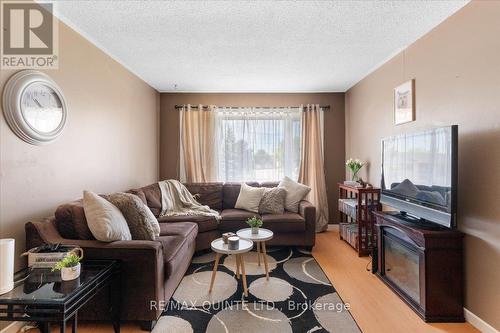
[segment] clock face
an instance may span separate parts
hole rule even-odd
[[[56,91],[49,86],[43,83],[36,82],[29,85],[22,94],[21,101],[21,109],[23,117],[31,128],[36,131],[42,133],[50,133],[57,129],[63,120],[63,106],[60,98]]]

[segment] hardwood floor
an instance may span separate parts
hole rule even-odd
[[[369,263],[368,257],[359,258],[354,250],[344,242],[340,240],[336,228],[317,235],[317,241],[312,253],[337,290],[343,301],[350,304],[352,315],[364,333],[383,333],[392,332],[397,333],[401,332],[408,333],[440,333],[451,332],[455,333],[480,332],[468,323],[450,323],[428,324],[423,321],[381,281],[365,269]],[[79,333],[99,332],[97,333],[113,332],[111,325],[103,323],[79,323]],[[122,324],[122,333],[137,333],[142,332],[137,325],[130,323]],[[52,332],[59,332],[56,328]]]
[[[343,301],[350,304],[352,315],[364,333],[400,332],[411,333],[438,333],[451,332],[455,333],[480,332],[468,323],[441,323],[427,324],[417,315],[379,279],[365,268],[371,263],[368,257],[359,258],[354,250],[346,242],[339,240],[338,229],[334,227],[328,231],[317,235],[316,245],[313,250],[313,255],[316,259],[336,289]]]

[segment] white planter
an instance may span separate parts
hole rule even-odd
[[[259,227],[251,227],[251,233],[255,235],[259,233]]]
[[[0,239],[0,295],[8,292],[14,288],[14,269],[15,247],[15,239]]]
[[[63,281],[68,281],[73,280],[79,277],[80,275],[81,269],[81,265],[79,262],[76,266],[72,267],[66,267],[61,269],[61,277]]]

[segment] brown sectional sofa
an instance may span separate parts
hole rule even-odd
[[[87,259],[113,259],[120,260],[122,264],[122,319],[142,321],[148,325],[156,320],[161,314],[162,308],[150,306],[150,301],[168,302],[189,266],[195,251],[210,249],[211,241],[221,236],[221,232],[232,231],[247,227],[245,220],[253,216],[259,216],[264,222],[264,227],[272,230],[275,234],[269,245],[313,247],[315,243],[315,207],[307,201],[301,201],[299,213],[286,212],[279,215],[260,215],[234,208],[240,189],[240,183],[208,183],[184,184],[200,203],[207,205],[221,213],[221,220],[202,216],[159,217],[161,209],[161,194],[159,186],[155,183],[141,188],[128,190],[140,197],[149,207],[160,223],[160,237],[154,241],[141,241],[137,240],[106,243],[95,240],[87,226],[81,200],[58,206],[54,217],[26,223],[26,249],[46,243],[74,244],[83,248]],[[80,317],[84,319],[106,319],[106,295],[102,295],[86,306]],[[248,182],[252,186],[275,187],[278,183],[262,183]]]
[[[221,213],[221,220],[217,222],[215,218],[202,216],[195,217],[187,216],[161,217],[158,221],[170,223],[190,221],[198,224],[198,236],[196,244],[196,250],[210,249],[210,243],[224,232],[230,231],[234,232],[240,229],[248,227],[245,220],[254,216],[260,217],[264,223],[263,227],[272,230],[275,234],[274,238],[268,242],[268,245],[313,247],[315,243],[315,208],[312,204],[305,200],[300,203],[300,209],[299,213],[286,212],[278,215],[270,214],[262,215],[234,208],[240,191],[240,183],[215,183],[193,184],[184,184],[192,194],[196,195],[199,202]],[[147,186],[147,190],[142,189],[147,195],[148,205],[155,203],[161,211],[161,195],[157,184]],[[267,187],[274,187],[279,184],[275,182],[267,182],[260,184],[256,182],[247,182],[248,185],[256,187],[262,186]]]

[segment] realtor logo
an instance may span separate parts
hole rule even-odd
[[[2,1],[1,12],[2,41],[1,46],[1,63],[2,67],[7,68],[26,69],[24,68],[39,68],[52,69],[57,68],[58,64],[57,47],[57,23],[52,14],[53,10],[53,4],[49,3],[40,3],[17,1]]]

